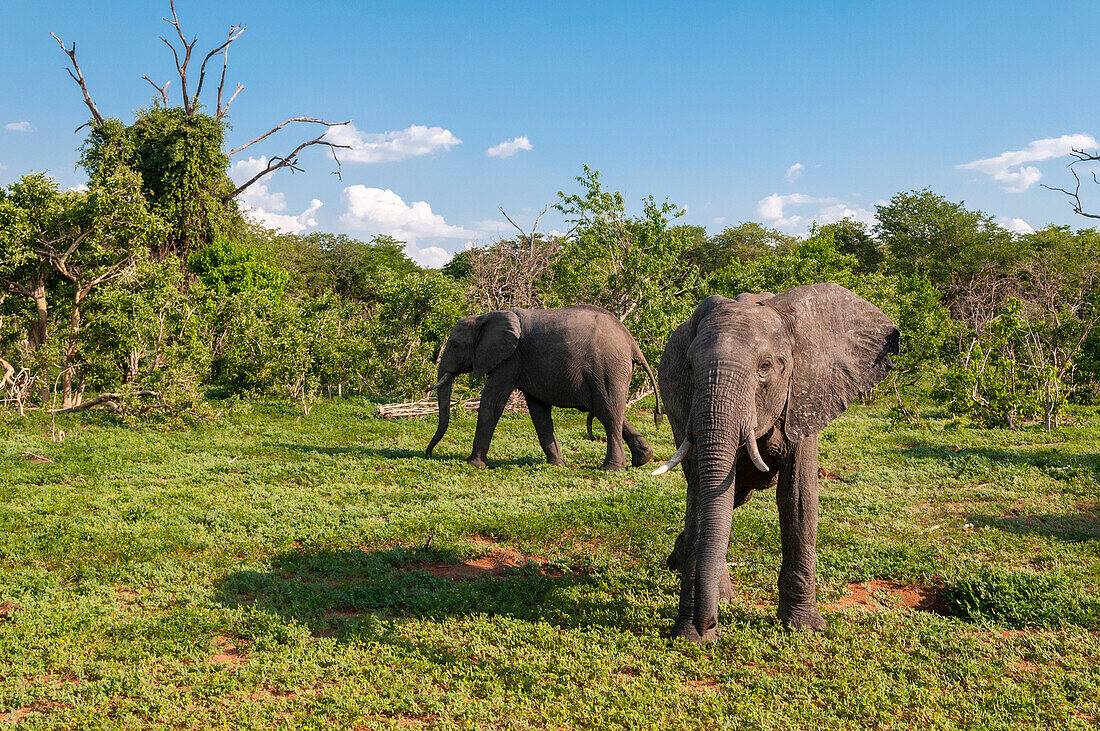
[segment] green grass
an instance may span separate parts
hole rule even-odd
[[[489,453],[494,469],[477,471],[465,465],[475,418],[457,418],[432,460],[422,458],[435,420],[383,421],[368,402],[324,402],[299,422],[294,404],[244,403],[213,424],[124,426],[102,414],[57,419],[65,442],[51,442],[48,417],[0,416],[0,599],[23,607],[0,621],[0,723],[36,728],[749,728],[1090,728],[1100,714],[1100,422],[1087,414],[1055,433],[974,430],[934,417],[918,428],[897,428],[879,408],[855,407],[823,433],[818,595],[830,628],[818,634],[782,631],[775,619],[779,537],[773,494],[763,492],[735,513],[729,558],[739,597],[721,610],[722,641],[705,649],[665,637],[676,609],[677,579],[662,566],[682,519],[683,476],[649,477],[647,468],[602,474],[603,444],[586,441],[583,414],[556,412],[567,469],[546,466],[526,415],[505,416]],[[429,568],[479,559],[495,545],[531,562],[466,582],[439,578]],[[902,585],[939,595],[941,612],[908,610],[888,590]],[[666,458],[674,450],[667,425],[654,436],[648,411],[632,417]],[[874,612],[847,605],[850,584],[873,581]]]

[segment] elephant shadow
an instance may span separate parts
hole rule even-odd
[[[333,447],[287,443],[270,443],[264,445],[294,452],[309,453],[333,456],[346,456],[356,458],[374,457],[389,460],[419,459],[427,461],[454,464],[466,462],[466,458],[458,454],[448,454],[438,451],[430,458],[425,457],[424,451],[420,449],[360,446],[356,445]],[[543,465],[544,461],[531,456],[526,456],[513,459],[498,459],[490,458],[488,462],[490,467]]]
[[[628,600],[595,598],[603,580],[599,572],[535,562],[495,569],[473,569],[456,550],[397,548],[385,550],[295,550],[275,556],[269,571],[241,570],[229,574],[215,584],[215,602],[227,608],[247,607],[300,623],[316,636],[350,640],[377,638],[394,619],[411,618],[433,621],[476,615],[505,616],[533,623],[545,623],[564,628],[599,626],[643,633],[649,626],[632,627],[624,618],[632,615]],[[673,618],[675,598],[670,594],[658,626]]]

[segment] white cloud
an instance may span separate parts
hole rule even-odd
[[[1032,141],[1023,150],[1007,151],[995,157],[978,160],[955,166],[959,169],[972,170],[989,176],[994,180],[1001,183],[1007,192],[1024,192],[1042,178],[1042,173],[1037,167],[1025,164],[1068,155],[1072,149],[1097,148],[1100,144],[1089,134],[1075,134]]]
[[[1015,217],[1001,216],[997,221],[1002,227],[1016,233],[1023,234],[1033,233],[1035,230],[1030,224],[1021,218]]]
[[[453,258],[454,254],[434,245],[420,249],[414,248],[409,252],[411,257],[422,266],[434,268],[439,268],[446,264]]]
[[[365,163],[393,162],[442,150],[447,151],[453,146],[461,144],[461,140],[448,130],[440,127],[428,127],[421,125],[413,125],[403,130],[380,133],[364,133],[351,124],[329,128],[325,140],[337,144],[349,145],[351,149],[336,151],[342,161]]]
[[[726,219],[726,217],[716,217],[712,219],[712,224],[716,225],[720,225],[725,223]]]
[[[820,224],[830,224],[846,219],[851,219],[869,226],[873,225],[876,221],[874,213],[859,206],[850,205],[843,203],[839,203],[822,207],[813,219]]]
[[[802,194],[795,193],[785,195],[773,194],[759,201],[756,206],[757,215],[778,228],[793,229],[801,227],[808,223],[809,219],[799,215],[786,215],[785,208],[790,205],[798,205],[819,203],[823,204],[836,203],[835,199],[823,198],[816,198]]]
[[[299,215],[286,214],[287,205],[284,193],[272,193],[262,178],[243,191],[237,198],[240,209],[248,218],[265,227],[285,233],[299,233],[317,225],[315,214],[324,205],[319,199],[312,199],[308,208]],[[230,168],[230,176],[238,186],[242,184],[267,167],[268,162],[265,156],[235,162]]]
[[[77,192],[85,192],[89,190],[89,185],[82,183],[67,188],[68,191]],[[4,166],[0,165],[0,169]]]
[[[30,132],[34,130],[28,121],[23,121],[19,122],[7,123],[4,128],[8,131],[21,132]]]
[[[756,214],[774,227],[795,232],[803,232],[811,222],[827,224],[850,218],[868,225],[873,225],[875,218],[872,212],[860,206],[846,203],[835,198],[818,198],[796,193],[787,195],[773,194],[757,202]],[[797,214],[789,212],[788,207],[817,205],[816,213]]]
[[[294,215],[275,213],[259,207],[242,206],[242,211],[246,217],[263,226],[284,233],[291,233],[296,234],[319,225],[315,215],[323,205],[322,200],[312,199],[309,207],[299,215]]]
[[[784,176],[784,180],[788,182],[793,182],[802,175],[805,169],[803,163],[795,163],[787,169]]]
[[[533,147],[527,136],[520,136],[491,147],[487,151],[487,155],[491,157],[506,158],[511,156],[521,150],[532,150]]]
[[[400,196],[388,189],[372,188],[359,184],[346,187],[343,192],[345,210],[340,219],[343,224],[351,228],[360,229],[373,234],[387,234],[406,241],[413,241],[423,238],[471,238],[474,233],[461,227],[447,224],[441,215],[433,213],[429,204],[423,201],[406,204]]]

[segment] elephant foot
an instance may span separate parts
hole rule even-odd
[[[625,465],[612,462],[605,462],[600,465],[598,469],[602,471],[620,471],[625,469]]]
[[[806,629],[817,631],[825,629],[826,623],[816,606],[810,608],[787,610],[781,607],[778,613],[779,620],[786,629]]]
[[[677,620],[671,631],[671,639],[682,638],[699,645],[708,645],[717,642],[718,638],[716,627],[712,627],[701,634],[690,620]]]
[[[567,467],[568,465],[563,459],[559,458],[551,458],[547,460],[548,464],[555,466],[562,467]]]
[[[484,460],[479,457],[470,457],[467,461],[470,466],[481,469],[487,468],[487,464]]]
[[[650,449],[640,455],[632,454],[632,467],[638,467],[644,465],[652,460],[655,455],[654,450]]]

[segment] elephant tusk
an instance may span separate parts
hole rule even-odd
[[[675,454],[665,463],[651,472],[651,475],[658,476],[663,474],[680,463],[686,456],[693,446],[692,442],[688,439],[685,439]]]
[[[763,460],[759,452],[754,431],[750,430],[745,445],[751,460],[759,471],[766,473],[771,471],[769,467]]]

